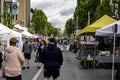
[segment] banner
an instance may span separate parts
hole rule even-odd
[[[19,3],[15,2],[12,2],[12,14],[18,14],[18,5],[17,4]]]

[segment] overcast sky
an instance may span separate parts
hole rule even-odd
[[[52,23],[54,26],[55,24],[55,27],[61,28],[62,32],[64,30],[64,26],[66,22],[67,19],[68,21],[68,19],[73,17],[73,14],[75,10],[77,4],[77,0],[31,0],[31,7],[33,8],[42,9],[48,18],[48,21]]]

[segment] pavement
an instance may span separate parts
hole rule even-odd
[[[81,68],[80,70],[79,65],[79,61],[80,60],[76,59],[76,57],[75,53],[68,51],[64,51],[63,54],[63,60],[64,58],[63,65],[61,67],[59,80],[113,80],[111,79],[112,77],[112,69],[105,69],[101,68],[99,69],[93,68],[83,69]],[[37,68],[37,63],[34,62],[35,58],[35,53],[32,53],[32,58],[30,62],[30,69],[28,69],[22,70],[22,76],[23,80],[43,80],[43,70],[42,68],[40,69]],[[6,79],[1,79],[0,77],[0,80],[4,80]],[[52,78],[49,79],[52,80]]]
[[[111,80],[112,72],[112,70],[110,69],[98,69],[94,68],[84,69],[79,69],[79,60],[75,58],[75,54],[71,52],[68,51],[63,53],[64,58],[64,62],[62,67],[61,70],[61,75],[59,79],[60,80]]]

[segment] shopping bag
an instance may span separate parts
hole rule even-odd
[[[70,45],[67,45],[67,46],[66,50],[69,51]]]
[[[0,71],[0,78],[4,78],[5,76],[4,68],[1,68]]]

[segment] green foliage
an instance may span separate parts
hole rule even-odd
[[[51,34],[55,36],[55,37],[59,37],[63,34],[62,33],[59,28],[54,28],[56,27],[52,26],[52,24],[48,22],[47,28],[47,32],[48,36],[51,36]]]
[[[47,18],[43,11],[38,9],[33,10],[32,8],[31,10],[33,14],[33,16],[31,22],[32,23],[31,27],[29,31],[32,33],[39,33],[45,36],[51,36],[52,33],[54,36],[60,36],[61,35],[61,31],[57,28],[56,28],[49,22],[47,22]]]
[[[99,4],[99,6],[97,8],[96,17],[97,19],[101,17],[106,14],[110,16],[112,16],[112,12],[110,4],[110,1],[109,3],[110,0],[103,0],[101,4]]]
[[[75,22],[78,22],[76,20],[76,16],[78,16],[79,20],[79,25],[78,25],[80,29],[85,28],[83,27],[87,26],[88,18],[88,10],[90,13],[90,23],[94,22],[95,21],[96,13],[96,8],[98,5],[99,3],[100,5],[100,0],[78,0],[77,4],[78,3],[78,5],[76,7],[74,14]]]
[[[110,3],[111,0],[102,0],[102,3],[101,0],[77,0],[77,5],[75,9],[74,16],[73,15],[74,19],[74,26],[75,26],[77,25],[79,29],[82,29],[87,26],[89,19],[88,21],[88,17],[90,17],[90,24],[91,24],[101,17],[106,14],[112,17],[115,16],[115,19],[118,19],[119,21],[120,17],[120,0],[112,0],[112,6]],[[64,34],[65,32],[68,36],[69,35],[72,33],[71,28],[71,26],[69,26],[73,23],[69,21],[71,20],[69,18],[66,22]],[[118,16],[115,14],[116,9],[118,10],[117,12]],[[118,8],[114,5],[117,4],[118,4]],[[88,15],[88,11],[90,14],[91,15]],[[77,24],[78,22],[78,26]]]
[[[72,19],[67,20],[66,24],[65,25],[65,31],[67,35],[69,35],[73,33],[74,33],[75,29],[75,20],[71,18]]]
[[[8,13],[7,9],[7,5],[4,9],[4,14],[2,15],[1,16],[3,20],[3,24],[8,27],[12,29],[14,26],[14,24],[12,23],[14,15],[12,13]]]
[[[45,35],[45,28],[47,25],[47,18],[43,11],[41,10],[39,10],[35,9],[33,15],[31,22],[32,23],[32,27],[34,27],[35,33],[39,33]]]
[[[29,27],[28,30],[28,32],[32,33],[30,34],[35,34],[34,28],[33,27]]]
[[[114,4],[117,3],[119,6],[120,7],[120,0],[113,0],[113,4],[113,5],[110,5],[110,0],[102,0],[102,3],[101,0],[77,0],[77,4],[74,14],[75,22],[77,22],[76,19],[76,17],[80,17],[79,18],[78,22],[79,20],[79,25],[77,26],[81,27],[78,29],[81,29],[87,26],[88,18],[88,11],[90,14],[90,24],[94,22],[101,17],[106,14],[112,17],[112,16],[116,15],[114,14],[115,12],[115,5]],[[120,13],[120,9],[119,7],[118,9],[118,13]],[[120,17],[120,14],[119,15]]]

